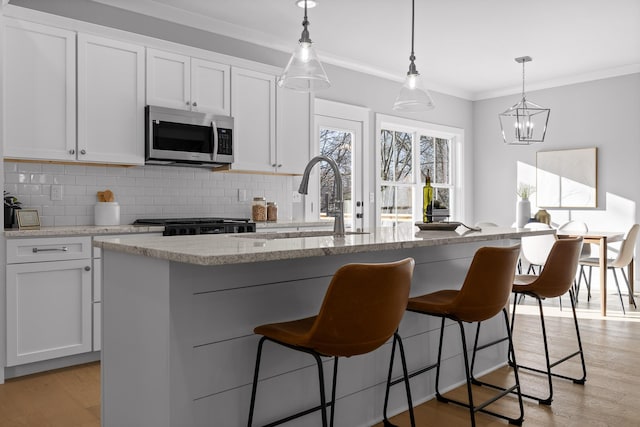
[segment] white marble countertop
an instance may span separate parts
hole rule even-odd
[[[70,226],[42,227],[38,229],[31,230],[9,229],[4,229],[4,236],[7,238],[34,237],[76,236],[89,235],[102,235],[117,234],[140,233],[162,232],[165,226],[127,225],[101,226],[93,225],[85,226]]]
[[[418,231],[418,227],[405,227],[403,228],[383,228],[374,233],[350,234],[340,238],[329,235],[317,235],[321,232],[307,232],[308,237],[292,237],[297,233],[277,233],[273,232],[238,234],[182,236],[134,235],[115,238],[106,236],[94,238],[94,245],[103,249],[198,265],[213,265],[236,264],[363,252],[404,249],[461,243],[509,239],[518,239],[525,236],[555,233],[553,230],[534,230],[493,227],[478,231],[466,231],[462,226],[455,231]],[[289,238],[273,238],[277,236],[286,236]]]

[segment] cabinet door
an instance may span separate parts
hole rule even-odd
[[[144,164],[144,47],[84,34],[78,34],[78,161],[130,164]]]
[[[75,32],[5,18],[4,73],[4,157],[55,160],[74,160],[76,143],[76,117],[75,102],[76,94],[75,53]]]
[[[275,150],[275,76],[267,74],[233,67],[232,72],[232,114],[234,118],[235,148],[233,169],[242,170],[274,172],[276,163]]]
[[[7,354],[7,366],[11,366],[92,351],[92,315],[90,259],[80,260],[17,264],[7,265],[6,276]]]
[[[147,67],[147,77],[146,81],[147,87],[147,104],[171,108],[184,109],[190,109],[190,57],[148,48],[146,61]]]
[[[310,158],[311,113],[310,108],[312,95],[281,88],[277,88],[277,124],[276,133],[277,143],[276,147],[277,173],[303,175],[305,166]]]
[[[192,57],[191,62],[191,106],[193,111],[210,112],[215,114],[230,115],[230,66]]]

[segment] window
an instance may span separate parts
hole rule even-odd
[[[463,130],[395,117],[377,115],[376,129],[379,140],[377,160],[378,168],[378,224],[384,226],[398,226],[404,224],[412,225],[417,221],[422,221],[422,190],[429,170],[434,191],[434,220],[454,219],[460,216],[461,209],[459,201],[461,191],[456,189],[455,175],[455,166],[460,162],[454,157],[457,151],[456,146],[462,142]]]

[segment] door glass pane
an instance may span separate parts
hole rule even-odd
[[[349,228],[352,227],[352,194],[353,142],[354,136],[352,132],[343,130],[326,128],[320,128],[320,154],[332,158],[337,164],[342,177],[344,202],[343,209],[344,213],[345,227]],[[322,220],[334,216],[336,211],[335,204],[335,187],[334,174],[329,165],[325,162],[319,163],[320,171],[320,216]]]

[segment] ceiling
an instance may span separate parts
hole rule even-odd
[[[526,91],[590,80],[640,72],[640,0],[415,0],[415,43],[416,65],[428,89],[474,100],[520,92],[522,81],[522,67],[513,58],[528,55],[534,60],[526,65]],[[322,61],[401,81],[408,70],[411,35],[411,0],[318,0],[319,6],[308,11],[310,35]],[[290,0],[93,0],[98,2],[161,18],[288,52],[293,51],[301,32],[303,11]]]

